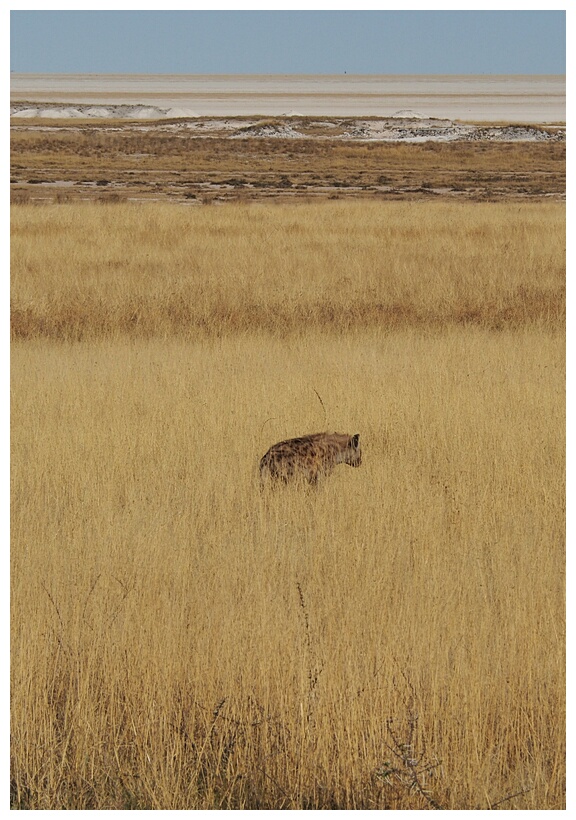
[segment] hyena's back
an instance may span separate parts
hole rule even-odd
[[[316,483],[320,477],[330,474],[337,464],[344,463],[356,467],[361,465],[361,451],[359,441],[359,434],[353,435],[334,433],[316,433],[279,442],[271,447],[260,461],[260,475],[263,482],[268,479],[286,481],[302,479],[312,484]]]

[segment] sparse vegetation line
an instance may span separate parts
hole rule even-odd
[[[308,134],[293,140],[281,137],[280,120],[269,120],[229,138],[218,132],[206,137],[176,125],[106,124],[83,123],[70,128],[69,123],[52,122],[50,132],[43,126],[14,127],[11,137],[11,194],[13,202],[96,199],[106,201],[113,194],[122,199],[194,201],[256,201],[266,197],[287,198],[343,196],[370,199],[426,199],[441,197],[481,200],[565,198],[565,168],[566,146],[563,138],[529,142],[492,142],[489,129],[482,129],[473,141],[403,143],[333,139],[345,128],[342,124],[333,129],[307,123]],[[271,136],[250,136],[254,128],[261,134],[272,128]],[[205,134],[211,134],[208,121]]]

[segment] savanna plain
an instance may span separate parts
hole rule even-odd
[[[16,201],[11,208],[11,807],[24,809],[565,809],[565,213],[562,201],[389,201],[328,198],[314,201],[235,202],[207,205],[177,202]],[[323,430],[361,434],[362,467],[341,466],[319,487],[260,491],[258,459],[277,440]]]

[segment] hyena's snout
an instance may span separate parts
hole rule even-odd
[[[353,467],[360,467],[362,463],[362,458],[361,453],[356,453],[351,456],[349,461],[348,462],[349,465]]]

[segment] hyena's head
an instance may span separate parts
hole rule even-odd
[[[359,434],[355,434],[349,438],[349,440],[344,452],[343,462],[354,467],[359,467],[362,462],[362,455],[359,440]]]

